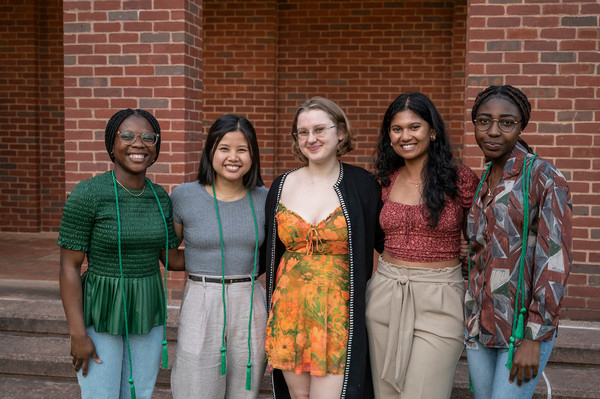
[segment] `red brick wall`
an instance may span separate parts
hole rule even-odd
[[[65,82],[65,161],[66,189],[68,193],[80,181],[113,167],[104,146],[104,128],[111,115],[123,108],[143,108],[153,113],[161,124],[162,136],[161,152],[158,162],[150,168],[149,178],[169,189],[181,182],[183,176],[191,176],[198,166],[189,154],[199,150],[200,141],[202,89],[201,78],[202,18],[201,2],[160,0],[116,1],[82,1],[64,0]]]
[[[278,96],[278,133],[276,168],[278,173],[297,165],[291,154],[290,126],[296,106],[305,99],[317,95],[325,96],[339,103],[348,115],[357,136],[357,149],[344,157],[346,161],[369,168],[382,117],[389,104],[402,92],[418,90],[430,96],[450,126],[453,143],[459,146],[462,142],[462,109],[464,102],[464,69],[466,10],[466,1],[444,2],[400,2],[354,1],[326,2],[311,0],[307,1],[291,1],[279,3]]]
[[[204,0],[204,50],[203,54],[204,66],[204,127],[206,133],[217,117],[227,113],[235,113],[245,116],[252,122],[259,137],[262,172],[267,179],[273,175],[274,153],[276,139],[276,108],[277,78],[276,74],[277,54],[277,2],[273,0],[268,1],[240,0],[229,1],[213,0]]]
[[[231,1],[205,0],[204,104],[205,130],[221,114],[231,112],[243,114],[255,124],[260,142],[264,177],[268,184],[279,173],[298,165],[291,153],[290,127],[295,109],[300,102],[315,95],[326,96],[339,103],[347,113],[357,134],[357,149],[345,157],[346,161],[370,168],[372,155],[382,116],[389,103],[403,91],[420,90],[431,96],[449,124],[454,143],[460,149],[463,131],[465,30],[466,24],[466,1],[433,3],[360,1],[323,2],[315,0],[291,1]]]
[[[57,230],[60,220],[60,212],[64,200],[63,129],[62,1],[58,0],[49,0],[41,3],[31,0],[2,5],[0,16],[0,124],[3,128],[0,132],[0,207],[2,211],[0,218],[0,231],[31,232]]]
[[[530,122],[522,136],[543,157],[553,162],[567,176],[573,197],[574,222],[573,233],[574,260],[566,297],[563,302],[565,316],[572,319],[600,320],[600,255],[598,240],[600,236],[600,128],[600,6],[597,1],[582,1],[572,2],[525,0],[517,3],[470,0],[468,21],[467,94],[464,119],[467,127],[465,157],[466,163],[479,170],[482,165],[481,152],[474,142],[470,113],[474,98],[479,91],[491,84],[511,84],[520,88],[528,95],[533,109]]]

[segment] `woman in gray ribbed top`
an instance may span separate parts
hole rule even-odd
[[[255,278],[264,272],[259,263],[259,251],[265,236],[264,224],[265,220],[264,206],[268,190],[264,187],[261,176],[257,138],[252,124],[244,117],[228,114],[217,119],[210,129],[206,141],[196,182],[184,183],[174,189],[171,195],[175,230],[180,239],[185,239],[185,251],[186,269],[190,275],[185,290],[180,314],[176,357],[172,373],[171,385],[174,399],[200,396],[210,398],[256,398],[258,394],[265,367],[264,344],[266,320],[266,301],[264,288]]]

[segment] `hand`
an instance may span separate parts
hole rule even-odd
[[[513,358],[513,364],[510,371],[509,380],[510,384],[514,381],[515,375],[517,378],[517,385],[520,387],[523,381],[527,382],[537,376],[540,356],[540,342],[527,339],[523,339],[520,345],[515,350]]]
[[[75,371],[78,372],[81,367],[83,377],[87,376],[88,365],[90,357],[97,363],[101,363],[101,360],[96,353],[94,343],[88,335],[83,336],[85,337],[78,338],[71,336],[71,355],[73,358],[72,363]]]
[[[459,258],[462,259],[464,259],[468,257],[469,255],[469,242],[463,238],[461,238],[459,254]]]

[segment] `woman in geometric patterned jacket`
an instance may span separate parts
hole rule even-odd
[[[488,162],[483,173],[479,189],[468,217],[467,231],[471,246],[469,285],[465,300],[465,318],[467,353],[471,380],[476,398],[531,398],[536,385],[550,355],[556,334],[560,309],[572,260],[572,207],[570,191],[565,178],[553,164],[536,156],[520,137],[529,120],[531,109],[528,99],[520,90],[508,85],[488,87],[477,96],[472,111],[476,141]]]

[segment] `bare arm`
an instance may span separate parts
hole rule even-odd
[[[97,363],[102,363],[95,351],[95,347],[93,342],[86,332],[83,314],[83,299],[81,279],[80,274],[81,266],[85,257],[85,253],[81,251],[75,251],[61,248],[60,253],[60,269],[59,274],[60,292],[71,338],[71,354],[73,357],[73,365],[76,372],[82,367],[82,373],[84,377],[86,376],[90,357]]]
[[[185,271],[185,260],[184,251],[178,248],[169,249],[168,256],[168,269],[174,271]],[[174,221],[174,230],[179,240],[183,242],[183,225]],[[165,252],[163,249],[160,254],[160,259],[164,266],[166,261]]]

